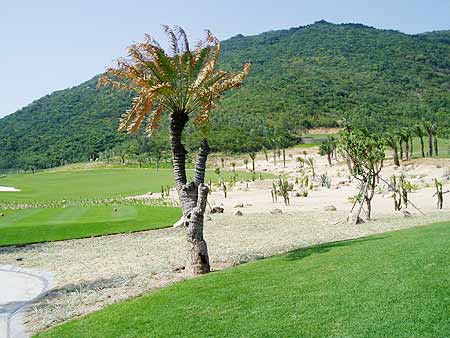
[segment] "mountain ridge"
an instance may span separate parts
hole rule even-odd
[[[244,145],[255,148],[255,142],[268,148],[273,145],[275,136],[281,136],[288,143],[296,142],[287,134],[298,135],[303,129],[319,126],[336,126],[343,120],[376,130],[383,126],[396,127],[426,118],[441,121],[450,114],[450,43],[446,42],[448,31],[431,32],[412,35],[393,30],[382,30],[356,23],[334,24],[323,20],[310,25],[246,36],[239,34],[222,42],[220,66],[227,70],[237,70],[249,59],[253,64],[253,70],[241,89],[226,95],[221,106],[214,116],[211,134],[213,149],[234,152],[242,150]],[[71,162],[85,160],[130,138],[116,133],[117,119],[129,105],[132,94],[95,88],[97,76],[77,86],[54,92],[41,98],[12,114],[0,119],[0,168],[25,168],[31,166],[43,167],[57,165],[64,161]],[[441,122],[441,129],[449,128],[448,122]]]

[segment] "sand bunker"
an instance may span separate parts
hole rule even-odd
[[[19,192],[20,190],[13,187],[0,186],[0,192]]]

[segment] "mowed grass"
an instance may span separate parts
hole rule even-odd
[[[136,206],[120,205],[118,206],[74,207],[66,208],[28,209],[3,211],[3,215],[0,219],[0,246],[31,243],[89,237],[109,234],[122,233],[168,227],[175,223],[181,215],[180,208],[152,206]]]
[[[263,260],[179,283],[132,300],[109,306],[102,310],[54,328],[35,337],[90,337],[268,337],[346,337],[350,338],[413,337],[450,337],[450,223],[442,223],[362,239],[328,244],[295,251],[285,255]]]
[[[173,170],[163,169],[157,173],[155,169],[124,168],[120,169],[111,168],[109,169],[101,169],[66,171],[45,171],[34,174],[13,174],[0,178],[0,185],[14,187],[21,190],[20,192],[0,192],[0,201],[11,202],[51,201],[62,200],[73,200],[114,197],[135,195],[150,192],[161,192],[161,186],[174,186]],[[236,173],[238,179],[251,179],[251,173],[245,172]],[[215,183],[219,177],[210,170],[207,174],[207,180],[212,179]],[[227,181],[233,174],[229,172],[225,172],[221,174]],[[274,177],[268,174],[263,174],[264,178]],[[192,176],[194,172],[190,170],[187,174]]]

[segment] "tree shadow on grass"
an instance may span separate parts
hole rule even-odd
[[[387,235],[383,235],[381,236],[373,236],[356,239],[339,241],[329,243],[314,245],[314,246],[298,249],[287,254],[286,259],[291,261],[295,260],[299,260],[315,254],[321,254],[329,252],[335,248],[357,245],[372,241],[376,241],[384,239],[390,237]]]

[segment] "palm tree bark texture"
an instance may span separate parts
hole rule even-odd
[[[146,35],[146,41],[132,45],[128,49],[129,59],[119,59],[116,68],[109,68],[99,81],[99,86],[107,85],[136,93],[132,107],[123,114],[120,121],[119,130],[131,133],[137,133],[143,123],[147,124],[146,133],[150,136],[158,128],[163,114],[168,114],[170,122],[170,135],[174,177],[183,213],[182,221],[184,225],[190,249],[190,262],[187,269],[190,273],[195,275],[210,272],[210,267],[207,246],[203,236],[204,217],[209,189],[205,183],[206,162],[210,151],[205,131],[210,122],[211,111],[220,100],[223,93],[231,89],[240,87],[243,80],[248,74],[251,66],[247,62],[241,72],[236,73],[223,71],[216,68],[220,52],[220,41],[207,30],[205,39],[197,44],[195,50],[191,50],[186,34],[182,28],[163,26],[165,32],[169,38],[170,51],[166,52],[152,37]],[[187,182],[186,169],[186,150],[182,142],[183,131],[190,120],[203,134],[199,152],[196,159],[194,177],[191,182]]]
[[[205,183],[206,163],[210,149],[206,138],[202,140],[195,164],[194,178],[192,182],[187,182],[186,173],[186,156],[187,152],[182,142],[182,133],[189,119],[187,114],[182,111],[172,112],[170,129],[171,141],[171,147],[173,159],[173,168],[177,191],[183,212],[184,225],[186,229],[187,240],[190,246],[190,273],[195,275],[210,272],[210,267],[207,246],[203,236],[204,217],[209,189]]]

